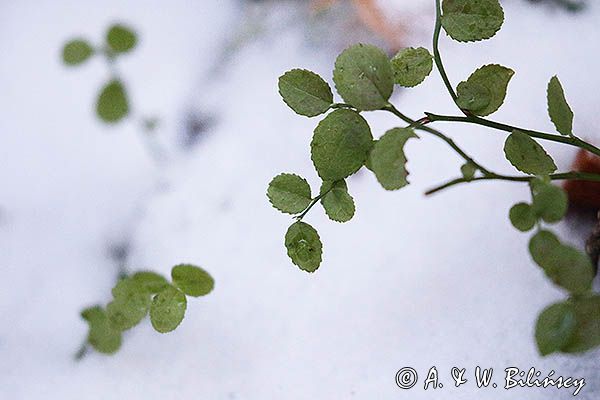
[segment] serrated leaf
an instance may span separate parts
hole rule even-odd
[[[462,174],[463,178],[469,181],[473,179],[477,170],[477,168],[474,164],[470,162],[466,162],[466,163],[462,165],[460,169]]]
[[[274,178],[269,184],[267,191],[267,196],[274,207],[282,212],[290,214],[296,214],[301,212],[307,208],[312,200],[310,187],[307,181],[298,175],[286,173],[282,173]]]
[[[185,294],[180,290],[173,286],[167,286],[153,298],[150,308],[150,317],[153,328],[160,333],[166,333],[172,331],[177,328],[185,316],[185,312],[187,307],[187,302]]]
[[[418,48],[406,48],[401,50],[392,58],[391,62],[395,83],[405,87],[413,87],[418,85],[424,81],[427,76],[431,73],[433,66],[433,58],[427,49],[420,47]]]
[[[65,64],[71,66],[80,64],[84,62],[91,57],[94,52],[93,48],[86,40],[80,39],[74,39],[65,44],[63,48],[62,57]]]
[[[408,173],[405,165],[407,161],[404,152],[404,145],[408,139],[417,137],[413,130],[408,128],[393,128],[385,133],[374,145],[369,154],[368,164],[370,169],[374,172],[379,183],[387,190],[396,190],[408,185],[407,177]]]
[[[156,293],[160,291],[165,287],[169,285],[169,283],[163,276],[151,271],[139,271],[132,275],[131,279],[135,281],[139,284],[143,286],[149,293]]]
[[[116,24],[111,26],[107,33],[106,39],[109,46],[112,51],[116,53],[124,53],[129,51],[135,47],[137,42],[137,37],[135,32],[130,28],[121,24]]]
[[[549,117],[555,126],[558,132],[564,135],[572,135],[573,113],[565,97],[564,91],[560,82],[557,76],[553,76],[549,82],[547,89],[547,100]]]
[[[97,351],[101,353],[108,354],[114,353],[120,348],[122,341],[121,331],[113,329],[108,319],[105,311],[99,306],[96,306],[85,309],[81,313],[82,318],[88,322],[89,330],[87,338],[87,342]]]
[[[210,274],[201,268],[190,264],[180,264],[172,268],[171,275],[173,283],[176,286],[187,295],[195,297],[203,296],[208,294],[214,289],[214,280]]]
[[[111,324],[115,329],[122,330],[127,330],[138,324],[146,315],[151,301],[150,293],[145,286],[130,278],[125,278],[117,283],[117,285],[112,289],[113,301],[107,305],[107,315]]]
[[[112,80],[106,85],[102,89],[98,97],[96,107],[96,111],[99,118],[108,123],[112,123],[117,122],[126,116],[129,111],[129,106],[124,86],[119,80]]]
[[[581,294],[590,290],[592,281],[594,274],[592,265],[587,255],[572,247],[561,244],[554,234],[542,230],[532,237],[529,244],[529,249],[533,259],[544,271],[549,278],[556,284],[566,289],[573,294]]]
[[[540,183],[534,186],[532,184],[533,192],[533,197],[532,208],[536,216],[541,218],[548,223],[558,222],[565,216],[568,209],[568,196],[562,188],[548,183]]]
[[[539,316],[536,324],[535,333],[536,342],[540,353],[543,356],[559,351],[569,343],[575,333],[576,327],[576,317],[574,307],[569,303],[557,303],[545,308]]]
[[[444,29],[449,36],[455,40],[462,42],[467,42],[484,40],[493,37],[500,29],[504,20],[504,12],[498,0],[443,0],[442,5],[442,13],[441,22]]]
[[[372,135],[368,124],[362,116],[354,111],[346,109],[338,109],[327,115],[316,127],[311,144],[311,159],[321,179],[333,181],[341,180],[354,173],[364,164],[372,145]]]
[[[285,245],[287,252],[293,263],[303,270],[309,272],[314,272],[318,269],[322,259],[322,243],[316,230],[308,224],[301,221],[297,221],[288,228],[285,237]]]
[[[498,110],[503,103],[506,95],[508,84],[514,74],[513,70],[509,68],[494,64],[483,66],[472,73],[467,80],[460,83],[457,87],[457,99],[456,101],[460,108],[467,110],[478,116],[487,116]]]
[[[511,222],[514,227],[520,231],[525,232],[531,230],[534,226],[537,221],[536,216],[532,208],[529,204],[525,203],[517,203],[510,209],[509,216]]]
[[[600,296],[594,295],[595,296],[576,298],[572,299],[573,307],[575,314],[576,325],[572,336],[567,344],[561,348],[561,351],[569,353],[577,353],[586,351],[594,348],[600,345]]]
[[[390,62],[386,54],[374,45],[357,44],[345,50],[337,57],[333,74],[333,79],[337,90],[341,97],[348,103],[360,110],[376,110],[385,106],[393,91],[394,80]]]
[[[547,175],[554,172],[557,168],[553,160],[539,144],[527,134],[523,132],[514,130],[506,139],[504,147],[504,152],[507,159],[514,167],[520,171],[533,175]]]
[[[320,76],[311,71],[299,69],[294,69],[287,72],[279,78],[278,83],[279,92],[286,104],[294,111],[298,114],[310,117],[322,114],[327,111],[333,102],[333,96],[330,86]]]
[[[355,210],[354,200],[348,192],[346,181],[341,180],[336,182],[324,181],[320,189],[321,194],[326,193],[321,199],[320,201],[328,217],[332,220],[338,222],[347,222],[354,216]]]

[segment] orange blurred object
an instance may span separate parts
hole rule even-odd
[[[389,46],[391,51],[395,52],[403,47],[403,39],[406,35],[406,30],[401,21],[391,21],[380,8],[375,0],[351,0],[357,15],[361,23],[374,33],[386,41]],[[316,11],[328,8],[334,5],[339,0],[312,0],[312,9]]]
[[[584,208],[598,210],[600,209],[600,182],[596,182],[577,180],[571,180],[565,182],[563,187],[568,194],[570,205],[576,208]],[[600,174],[600,157],[597,156],[585,150],[579,150],[572,166],[572,171],[595,173]]]

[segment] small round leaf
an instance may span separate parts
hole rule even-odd
[[[547,231],[540,231],[531,238],[529,245],[530,252],[535,262],[543,269],[546,274],[556,285],[560,286],[574,294],[583,294],[590,290],[594,272],[590,259],[586,254],[572,247],[561,244],[553,234]]]
[[[431,73],[433,66],[433,58],[427,49],[421,47],[417,48],[406,48],[401,50],[392,58],[391,63],[394,75],[395,83],[405,87],[413,87],[418,85],[424,81],[427,76]]]
[[[287,72],[279,78],[278,85],[280,94],[287,105],[298,114],[310,117],[322,114],[327,111],[333,102],[333,96],[330,86],[320,76],[313,72],[306,70],[296,69]]]
[[[303,270],[311,273],[317,271],[322,259],[322,243],[316,230],[308,224],[301,221],[297,221],[289,227],[285,236],[285,245],[287,252],[293,263]]]
[[[107,315],[113,327],[119,330],[127,330],[138,324],[147,314],[151,299],[149,291],[140,283],[130,278],[126,278],[118,282],[116,286],[112,289],[113,299],[107,306]]]
[[[98,352],[106,354],[113,354],[120,348],[122,341],[121,331],[114,329],[110,323],[105,311],[99,306],[95,306],[84,310],[81,313],[82,318],[88,322],[89,328],[87,339],[88,343]]]
[[[336,60],[333,78],[337,91],[345,101],[360,110],[376,110],[385,106],[393,91],[394,81],[391,64],[386,54],[374,45],[357,44],[343,51]]]
[[[334,182],[328,181],[323,181],[320,191],[321,194],[326,193],[321,199],[320,201],[328,217],[332,220],[338,222],[347,222],[354,216],[355,210],[354,200],[348,192],[347,186],[345,181],[342,180]]]
[[[374,145],[370,152],[367,165],[374,173],[377,179],[384,189],[389,190],[396,190],[408,185],[408,172],[405,165],[407,161],[404,152],[404,145],[408,139],[417,137],[413,130],[408,128],[393,128],[385,133]]]
[[[104,122],[111,123],[117,122],[126,116],[129,111],[129,107],[127,98],[123,84],[117,80],[112,80],[101,91],[97,99],[96,110],[97,114]]]
[[[172,268],[171,275],[174,285],[176,286],[187,295],[195,297],[203,296],[208,294],[214,289],[214,280],[211,275],[201,268],[193,265],[185,264],[181,264]]]
[[[565,97],[564,91],[558,77],[554,76],[549,82],[547,89],[547,100],[549,117],[555,126],[558,132],[564,135],[572,135],[573,113]]]
[[[86,61],[94,52],[94,51],[90,44],[86,41],[82,39],[75,39],[70,41],[64,46],[62,54],[63,60],[66,65],[77,65],[82,63]]]
[[[532,175],[547,175],[557,170],[557,168],[552,158],[546,152],[543,147],[528,135],[523,132],[514,130],[506,139],[504,147],[504,152],[507,160],[518,170]]]
[[[277,209],[282,212],[290,214],[296,214],[301,212],[307,208],[312,200],[310,187],[307,181],[298,175],[286,173],[282,173],[274,178],[269,184],[267,191],[267,196],[272,205]]]
[[[534,212],[532,208],[529,204],[525,203],[518,203],[513,206],[510,210],[509,215],[510,220],[513,226],[520,231],[525,232],[531,230],[534,226],[537,220]]]
[[[368,124],[362,116],[354,111],[346,109],[338,109],[327,115],[316,127],[311,144],[311,157],[314,165],[320,177],[324,180],[338,181],[358,171],[364,163],[372,146],[372,135]]]
[[[596,347],[600,345],[600,296],[596,295],[593,296],[576,298],[572,299],[576,322],[574,332],[567,344],[561,348],[561,351],[569,353],[578,353],[586,351]]]
[[[442,5],[443,14],[441,20],[442,25],[447,34],[455,40],[462,42],[478,41],[488,39],[494,36],[500,29],[504,20],[504,12],[498,0],[443,0]]]
[[[457,87],[457,103],[460,107],[469,111],[478,116],[486,116],[498,110],[503,103],[506,96],[508,84],[515,72],[511,69],[500,65],[490,64],[481,67],[471,74],[467,80],[460,83]]]
[[[150,308],[150,317],[153,328],[160,333],[166,333],[172,331],[178,327],[185,315],[187,304],[186,296],[182,291],[172,286],[168,286],[156,295],[153,299]]]
[[[110,49],[116,53],[124,53],[129,51],[134,48],[137,42],[137,38],[135,32],[131,29],[126,26],[120,24],[116,24],[111,26],[107,33],[106,39]]]
[[[137,272],[131,276],[131,279],[135,281],[141,285],[150,293],[157,293],[170,284],[163,276],[151,271],[141,271]]]
[[[544,356],[561,350],[564,346],[568,344],[573,336],[576,326],[576,318],[574,308],[570,303],[556,303],[544,309],[538,318],[535,330],[535,336],[537,345],[541,355]]]
[[[550,184],[537,185],[534,194],[532,206],[534,213],[548,223],[558,222],[564,217],[568,209],[568,197],[565,191],[560,187]]]
[[[463,178],[469,181],[473,179],[477,170],[477,167],[471,162],[466,162],[466,163],[462,165],[460,169],[462,174]]]

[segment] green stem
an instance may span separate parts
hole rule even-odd
[[[390,112],[409,124],[416,129],[427,132],[439,138],[444,141],[458,154],[467,162],[472,164],[485,175],[493,175],[492,173],[468,155],[450,138],[444,134],[432,128],[418,122],[408,117],[395,108],[393,104],[389,104],[382,109],[389,112]]]
[[[430,195],[445,189],[459,184],[473,181],[492,180],[496,180],[520,182],[528,182],[536,178],[533,176],[510,176],[494,174],[473,178],[472,179],[460,178],[456,178],[431,189],[425,192],[425,195]],[[550,175],[549,178],[552,180],[576,180],[600,182],[600,175],[589,173],[572,171],[572,172],[559,173]]]
[[[307,208],[299,215],[295,217],[293,217],[299,221],[303,219],[303,218],[318,201],[333,189],[333,184],[329,189],[322,193],[321,193],[313,199]]]
[[[557,142],[584,149],[596,155],[600,156],[600,148],[599,148],[576,137],[557,135],[513,126],[475,116],[454,116],[438,115],[425,112],[430,122],[442,121],[453,122],[471,123],[492,128],[503,131],[510,132],[517,130],[524,132],[533,137],[545,140]]]
[[[439,39],[442,27],[441,20],[441,13],[440,0],[436,0],[436,15],[434,32],[433,39],[433,53],[434,61],[442,79],[450,95],[456,104],[457,96],[450,82],[445,70],[441,57],[439,50]]]
[[[75,352],[74,359],[77,361],[79,361],[84,358],[88,351],[88,346],[87,341],[83,343],[76,353]]]

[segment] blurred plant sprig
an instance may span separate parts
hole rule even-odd
[[[81,317],[89,324],[89,331],[85,342],[76,355],[76,359],[80,359],[86,354],[89,345],[98,352],[106,354],[114,354],[121,346],[123,332],[135,327],[149,314],[152,326],[158,333],[167,333],[176,329],[184,318],[187,307],[187,297],[200,297],[208,294],[214,289],[214,280],[206,271],[199,267],[188,264],[181,264],[173,267],[171,271],[171,282],[161,275],[150,271],[140,271],[119,280],[112,290],[113,300],[105,307],[97,305],[84,309],[81,313]]]
[[[536,323],[535,336],[540,354],[545,355],[555,352],[582,352],[600,345],[600,296],[592,292],[592,283],[596,270],[588,256],[582,251],[564,244],[545,226],[562,220],[568,208],[568,199],[563,189],[550,183],[557,180],[579,180],[600,181],[600,175],[575,171],[559,172],[553,160],[536,139],[556,142],[583,149],[600,157],[600,149],[573,134],[573,113],[566,99],[562,85],[556,76],[550,79],[547,89],[548,114],[558,133],[547,133],[501,123],[484,118],[498,110],[503,103],[514,71],[501,65],[490,64],[480,67],[454,89],[446,74],[439,49],[439,40],[442,29],[453,39],[460,42],[474,42],[492,38],[503,26],[504,12],[498,0],[435,0],[436,16],[433,38],[433,56],[426,48],[406,48],[390,60],[383,51],[371,45],[359,44],[346,49],[338,56],[333,73],[334,86],[345,103],[334,103],[332,90],[326,81],[311,71],[296,69],[287,72],[279,78],[279,91],[285,103],[299,115],[311,117],[328,113],[315,128],[311,144],[311,158],[317,173],[323,182],[318,195],[313,197],[310,186],[304,178],[288,173],[279,174],[268,185],[267,196],[272,205],[281,212],[294,215],[296,220],[289,228],[285,236],[285,246],[291,261],[304,271],[315,272],[321,264],[323,246],[317,230],[302,220],[316,203],[320,202],[329,218],[338,222],[347,222],[355,213],[355,204],[349,193],[345,179],[363,167],[370,169],[385,190],[396,190],[408,185],[404,146],[407,141],[418,138],[416,131],[432,135],[444,141],[463,161],[460,176],[425,192],[429,195],[459,184],[486,180],[497,180],[528,183],[531,194],[531,203],[519,202],[510,209],[509,218],[516,229],[524,232],[536,229],[528,244],[531,256],[551,281],[568,293],[567,299],[543,310]],[[509,133],[504,144],[504,156],[523,175],[506,175],[492,171],[473,158],[446,135],[429,125],[439,121],[476,124]],[[410,118],[389,102],[395,86],[413,87],[425,80],[432,70],[433,64],[437,67],[448,93],[463,115],[449,116],[425,112],[421,119]],[[390,129],[378,139],[374,139],[370,127],[361,114],[366,111],[384,111],[397,116],[404,125]]]

